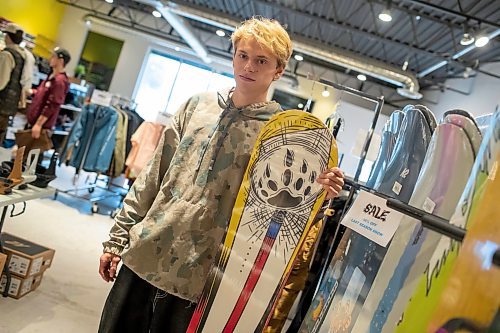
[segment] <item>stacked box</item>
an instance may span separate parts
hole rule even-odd
[[[11,282],[9,288],[8,295],[14,298],[18,299],[37,288],[40,284],[43,277],[43,273],[50,267],[55,254],[55,250],[43,246],[4,232],[1,237],[7,259],[6,263],[11,274]],[[7,279],[3,273],[0,283],[0,292],[4,291]]]
[[[33,276],[26,278],[21,278],[15,275],[11,275],[11,279],[9,287],[8,295],[13,298],[18,299],[22,297],[30,292],[36,290],[41,283],[43,277],[43,273],[40,273]],[[7,277],[3,273],[0,282],[0,293],[4,292],[7,281]]]

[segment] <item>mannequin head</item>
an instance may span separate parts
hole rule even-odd
[[[4,35],[5,33],[5,41],[6,45],[18,45],[22,42],[24,33],[22,28],[14,23],[10,23],[6,25],[6,26],[3,30]]]

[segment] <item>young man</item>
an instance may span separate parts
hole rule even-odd
[[[22,42],[24,33],[22,28],[15,24],[9,22],[3,31],[6,46],[4,50],[0,52],[0,145],[3,144],[9,123],[10,116],[14,116],[18,109],[19,102],[21,98],[23,86],[23,75],[26,57],[26,52],[18,45]]]
[[[71,59],[69,52],[64,49],[57,47],[54,50],[49,63],[53,71],[46,80],[42,81],[38,88],[32,91],[34,95],[32,102],[27,112],[27,117],[28,123],[32,128],[32,135],[33,139],[39,139],[43,129],[50,130],[54,127],[60,110],[60,107],[64,102],[67,93],[69,89],[69,83],[68,78],[65,72],[65,67]]]
[[[166,129],[153,158],[134,183],[110,232],[110,239],[104,243],[104,253],[101,257],[99,271],[104,281],[114,281],[118,263],[123,260],[124,264],[107,299],[98,332],[185,332],[225,231],[248,162],[259,131],[272,116],[281,110],[278,103],[267,100],[269,86],[282,75],[292,52],[290,37],[278,22],[261,18],[254,18],[243,23],[232,35],[234,48],[233,65],[236,88],[220,94],[210,93],[195,95],[184,104],[173,118],[172,125]],[[328,197],[336,197],[343,184],[343,173],[336,168],[322,172],[318,180],[328,192]]]

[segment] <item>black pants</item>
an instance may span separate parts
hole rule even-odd
[[[193,313],[196,307],[196,304],[169,294],[153,286],[138,276],[123,264],[122,267],[107,298],[103,311],[98,332],[101,333],[174,333],[185,333]]]

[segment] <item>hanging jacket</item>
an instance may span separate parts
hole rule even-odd
[[[0,115],[6,116],[10,116],[15,115],[18,109],[19,101],[21,97],[22,87],[21,80],[24,64],[23,51],[17,47],[18,49],[11,47],[6,47],[2,52],[6,52],[12,56],[14,60],[14,66],[10,74],[10,78],[6,85],[0,92]],[[6,57],[2,57],[3,61],[8,61]]]
[[[90,172],[99,172],[104,173],[109,169],[115,146],[116,136],[116,129],[118,116],[116,112],[113,108],[90,104],[83,107],[81,114],[73,127],[64,150],[61,156],[61,161],[69,160],[69,165]],[[85,155],[87,146],[89,151]]]
[[[135,111],[121,109],[127,114],[128,118],[127,134],[126,141],[126,151],[125,156],[129,155],[132,148],[131,138],[134,132],[135,133],[139,127],[144,121]]]
[[[152,158],[160,140],[163,134],[164,126],[162,125],[150,122],[143,122],[132,136],[131,138],[132,148],[125,162],[128,168],[128,178],[136,178],[137,176]]]
[[[183,105],[172,119],[172,124],[166,127],[154,156],[137,178],[129,192],[110,232],[110,239],[104,243],[104,251],[122,256],[124,264],[142,278],[158,288],[181,298],[197,302],[231,216],[232,209],[252,151],[260,130],[273,115],[282,110],[277,102],[256,103],[242,108],[235,108],[227,93],[218,96],[214,93],[197,94]]]

